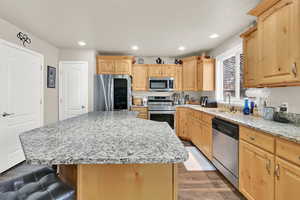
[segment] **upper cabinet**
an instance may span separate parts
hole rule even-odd
[[[148,84],[148,66],[146,65],[142,65],[135,64],[132,68],[132,89],[135,91],[145,91],[149,88],[147,86]]]
[[[185,91],[211,91],[215,90],[215,60],[213,59],[208,59],[195,56],[194,57],[190,57],[183,59],[182,80],[182,90]]]
[[[170,64],[150,64],[152,65],[148,65],[148,76],[151,77],[175,77],[176,75],[176,65]]]
[[[195,56],[193,57],[184,58],[183,60],[182,79],[183,79],[182,84],[182,90],[185,91],[197,91],[197,69],[198,57]]]
[[[197,71],[198,77],[197,83],[198,90],[203,91],[214,91],[215,89],[215,59],[200,58],[202,59],[198,60],[198,73]]]
[[[97,56],[97,74],[119,74],[123,75],[123,74],[127,75],[131,75],[132,67],[132,63],[133,57],[127,56]]]
[[[257,31],[258,45],[258,70],[256,70],[259,75],[248,75],[258,79],[254,86],[267,86],[274,87],[279,86],[300,85],[300,77],[299,73],[300,67],[300,11],[300,0],[266,0],[261,2],[259,5],[248,13],[258,17],[257,22]],[[257,65],[253,64],[254,68]],[[254,70],[256,69],[251,69],[250,72]],[[253,67],[249,65],[248,67]]]
[[[257,72],[259,68],[258,55],[259,57],[258,50],[258,36],[257,27],[255,26],[256,27],[252,27],[247,31],[240,36],[243,38],[244,62],[244,87],[246,88],[250,88],[257,87],[259,79],[258,75],[259,75]]]

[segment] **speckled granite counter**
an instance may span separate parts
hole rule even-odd
[[[186,107],[201,111],[218,117],[241,125],[259,130],[288,140],[300,143],[300,127],[298,127],[292,124],[286,124],[273,121],[264,120],[263,118],[259,118],[251,116],[246,116],[242,114],[235,114],[224,112],[217,111],[219,110],[215,108],[204,108],[198,105],[181,105],[176,107]]]
[[[186,150],[171,128],[165,123],[151,121],[136,118],[136,112],[130,112],[123,111],[119,112],[94,112],[66,120],[47,126],[23,133],[20,136],[21,141],[27,162],[31,164],[45,164],[49,165],[58,164],[132,164],[155,163],[177,163],[184,162],[188,157]]]

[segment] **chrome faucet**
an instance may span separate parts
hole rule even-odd
[[[228,104],[229,112],[234,112],[235,110],[234,106],[231,106],[231,94],[232,93],[228,92],[226,94],[225,102],[226,102],[228,98]]]

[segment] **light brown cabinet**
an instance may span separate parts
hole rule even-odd
[[[97,74],[114,74],[127,75],[131,75],[132,62],[133,58],[134,57],[126,56],[97,56]]]
[[[197,81],[197,90],[202,91],[214,91],[215,89],[215,59],[211,59],[201,58],[202,59],[198,60],[197,67],[197,76],[198,74]]]
[[[212,158],[212,130],[211,121],[213,117],[213,116],[202,113],[202,112],[187,108],[182,108],[180,107],[176,109],[176,132],[179,137],[190,141],[199,149],[201,150],[203,154],[207,156],[211,161]]]
[[[162,66],[158,64],[154,64],[152,65],[148,65],[148,74],[149,78],[152,77],[161,77],[162,75]]]
[[[267,1],[263,1],[255,8],[248,13],[258,17],[258,28],[257,32],[258,36],[258,49],[259,54],[258,56],[259,68],[258,74],[260,74],[258,82],[260,86],[265,86],[274,87],[279,86],[300,85],[299,64],[300,66],[300,4],[300,0],[271,0]]]
[[[195,57],[191,57],[183,59],[183,63],[182,78],[183,79],[182,84],[182,90],[185,91],[197,91],[197,67],[198,57],[194,56]]]
[[[239,189],[242,194],[249,200],[274,200],[274,155],[269,153],[243,141],[240,141],[239,146]]]
[[[136,107],[134,106],[130,108],[132,109],[130,110],[138,112],[138,116],[136,117],[143,119],[148,119],[148,108],[146,107]]]
[[[189,114],[190,110],[186,108],[177,108],[176,111],[176,116],[175,114],[176,120],[176,132],[177,136],[183,139],[189,140],[191,136],[190,131],[190,125],[191,123],[189,119]]]
[[[299,158],[300,152],[300,144],[280,138],[275,138],[274,136],[245,127],[240,127],[239,156],[239,190],[248,200],[258,200],[262,199],[267,200],[287,200],[285,199],[294,200],[299,199],[300,193],[300,162]]]
[[[176,65],[175,68],[175,91],[182,91],[182,65]]]
[[[275,191],[275,200],[297,200],[299,199],[300,191],[300,167],[296,165],[286,161],[278,157],[276,157],[276,164]]]
[[[184,58],[183,60],[182,79],[182,90],[185,91],[214,91],[215,89],[215,61],[214,59],[210,59],[202,58],[197,56],[193,56],[193,57]]]
[[[135,64],[132,68],[132,87],[134,91],[147,91],[148,89],[148,69],[147,65],[140,65]]]
[[[252,27],[240,36],[243,38],[243,42],[244,62],[244,81],[243,79],[244,88],[250,88],[259,87],[258,83],[260,79],[259,77],[259,73],[257,73],[259,69],[259,64],[258,41],[258,37],[257,26],[253,27]]]
[[[148,65],[148,73],[149,77],[173,77],[173,79],[176,75],[176,65],[168,64],[151,64],[153,65]]]

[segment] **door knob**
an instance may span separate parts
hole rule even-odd
[[[8,113],[4,112],[2,115],[2,117],[7,117],[15,114],[13,113]]]
[[[85,106],[81,106],[82,109],[85,109]]]

